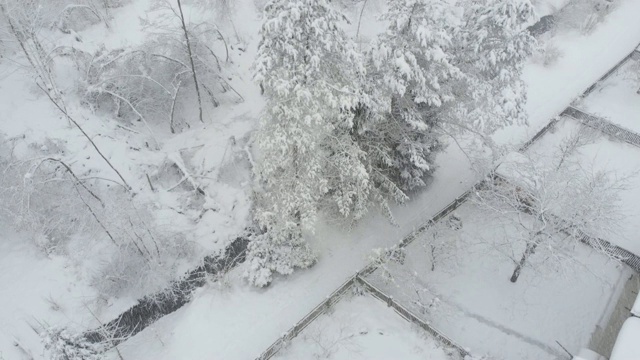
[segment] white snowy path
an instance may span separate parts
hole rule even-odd
[[[320,253],[320,260],[312,269],[300,271],[284,280],[277,279],[268,289],[254,289],[237,281],[241,268],[231,272],[231,288],[219,290],[214,286],[205,288],[196,293],[192,302],[178,311],[166,317],[119,347],[125,359],[222,359],[226,360],[255,358],[275,340],[346,279],[367,263],[367,256],[373,248],[394,244],[420,222],[428,218],[468,188],[476,180],[465,157],[455,146],[450,148],[438,157],[439,168],[431,187],[407,206],[396,210],[396,216],[402,227],[393,229],[383,218],[373,216],[349,234],[328,225],[318,231],[319,240],[313,244]],[[497,135],[496,140],[503,144],[520,144],[563,110],[577,96],[640,43],[640,22],[637,17],[640,12],[640,0],[622,0],[615,11],[591,35],[559,34],[554,41],[563,52],[563,56],[552,67],[546,68],[539,65],[529,65],[524,75],[529,86],[528,110],[531,126],[506,129]]]

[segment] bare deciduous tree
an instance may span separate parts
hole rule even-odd
[[[524,248],[519,256],[512,258],[515,265],[510,281],[516,283],[523,269],[530,263],[531,257],[538,252],[544,252],[547,259],[563,265],[575,261],[574,248],[581,242],[587,241],[600,252],[615,257],[604,241],[619,235],[618,226],[623,216],[620,209],[621,193],[627,186],[628,177],[619,177],[613,173],[584,166],[575,156],[580,147],[588,143],[588,131],[581,131],[565,139],[553,154],[549,156],[534,153],[514,154],[499,167],[492,180],[476,191],[473,201],[482,209],[500,219],[500,223],[513,229],[505,240],[519,248]]]

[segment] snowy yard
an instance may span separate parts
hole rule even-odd
[[[354,360],[358,359],[379,360],[395,359],[412,360],[428,359],[433,360],[462,360],[456,350],[448,348],[416,326],[404,320],[384,303],[368,295],[348,295],[331,308],[328,313],[315,320],[272,359],[283,360],[314,359],[341,360]]]
[[[582,99],[577,104],[578,107],[590,113],[604,118],[624,128],[640,133],[640,94],[637,92],[640,91],[640,51],[622,66],[610,77],[596,87],[589,95]]]
[[[514,266],[514,260],[525,245],[515,246],[504,240],[512,234],[498,219],[492,219],[468,202],[454,213],[461,219],[462,228],[458,230],[444,229],[435,236],[429,231],[406,248],[403,264],[392,261],[368,277],[376,285],[456,342],[465,346],[475,355],[487,354],[496,359],[513,359],[532,360],[555,359],[565,355],[557,341],[573,352],[588,345],[597,326],[605,326],[611,311],[631,271],[584,245],[576,248],[576,263],[560,267],[550,267],[547,257],[552,255],[542,250],[532,256],[532,267],[524,269],[519,281],[514,284],[508,281]],[[445,243],[444,248],[436,246],[435,266],[432,271],[432,247],[435,237],[438,244]]]
[[[268,187],[257,165],[266,160],[257,137],[267,106],[287,104],[254,81],[256,55],[266,36],[259,30],[268,15],[262,12],[266,0],[183,0],[186,17],[161,6],[181,4],[173,0],[76,0],[106,11],[82,16],[75,30],[64,17],[46,26],[39,22],[51,14],[32,19],[20,5],[42,4],[43,13],[74,0],[1,0],[0,15],[0,196],[0,248],[0,360],[40,360],[47,356],[38,331],[57,325],[79,335],[113,319],[141,299],[201,264],[202,258],[221,250],[257,223],[256,204]],[[573,352],[593,341],[598,329],[605,329],[620,297],[636,288],[624,288],[631,271],[584,246],[577,246],[578,263],[563,267],[548,266],[543,248],[536,254],[515,285],[508,281],[521,246],[500,242],[497,235],[508,236],[510,230],[468,204],[456,211],[464,226],[446,234],[452,240],[438,250],[435,264],[424,236],[408,246],[403,264],[389,263],[386,276],[380,269],[369,278],[473,354],[508,360],[543,360],[566,356],[558,342]],[[489,163],[489,149],[470,142],[468,133],[457,138],[440,134],[443,150],[434,154],[426,187],[409,191],[406,205],[390,204],[396,225],[374,207],[360,219],[319,212],[315,230],[301,232],[318,261],[285,277],[274,273],[273,282],[262,288],[250,285],[245,274],[253,269],[246,262],[206,282],[183,307],[157,321],[99,357],[112,360],[244,360],[256,357],[349,277],[371,262],[375,249],[392,247],[483,178],[472,162]],[[545,35],[542,45],[559,51],[549,64],[536,57],[525,60],[522,78],[528,91],[522,110],[528,117],[528,124],[512,124],[486,136],[500,146],[494,157],[520,147],[640,42],[640,0],[617,0],[617,6],[588,32],[564,25]],[[344,298],[327,314],[320,317],[275,358],[279,359],[404,359],[463,360],[370,295]],[[639,82],[631,78],[633,60],[580,102],[580,107],[633,130],[640,131]],[[387,7],[387,1],[342,0],[337,8],[352,21],[341,25],[357,49],[349,60],[359,59],[387,25],[378,17]],[[640,149],[601,135],[579,152],[586,163],[616,171],[621,177],[640,170]],[[6,14],[35,21],[33,39],[43,41],[51,78],[31,69],[16,42],[5,24]],[[332,101],[319,101],[318,113],[333,121],[361,104],[351,98],[361,84],[355,81],[322,78],[312,83],[326,84]],[[640,255],[640,186],[630,186],[622,196],[627,219],[618,237],[607,239]],[[543,154],[579,125],[573,120],[564,120],[529,149]],[[532,0],[540,16],[550,14],[577,0]],[[342,65],[344,52],[335,51],[310,62],[315,66]],[[276,166],[285,194],[298,184]],[[274,137],[276,153],[284,141],[297,141],[300,134]],[[341,176],[326,176],[332,181],[353,175],[351,163],[345,162]],[[321,139],[350,139],[355,129]],[[188,36],[200,50],[195,67]],[[299,77],[295,72],[264,71],[268,75]],[[277,206],[266,215],[285,216]],[[203,106],[196,74],[201,76]],[[344,190],[334,184],[331,196]],[[276,79],[277,88],[291,79]],[[61,103],[71,116],[58,112]],[[55,231],[69,223],[69,232]],[[46,81],[40,90],[33,80]],[[347,179],[342,185],[361,184]],[[319,182],[309,181],[313,191]]]

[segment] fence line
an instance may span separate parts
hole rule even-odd
[[[298,322],[289,330],[285,334],[279,338],[255,360],[266,360],[272,357],[289,341],[294,338],[312,322],[319,316],[327,311],[332,306],[336,303],[346,294],[348,290],[352,289],[355,283],[356,275],[352,276],[322,302]]]
[[[416,315],[396,301],[389,295],[370,283],[362,277],[360,271],[347,280],[343,284],[277,340],[259,356],[256,360],[267,360],[271,358],[276,354],[291,340],[299,335],[307,326],[321,315],[325,314],[330,308],[341,300],[349,290],[354,290],[357,284],[373,297],[384,302],[404,319],[409,322],[414,323],[434,337],[439,341],[450,347],[454,348],[464,357],[470,353],[444,334],[421,319]]]
[[[632,51],[606,73],[589,87],[583,94],[583,97],[588,95],[595,90],[595,89],[599,84],[607,79],[612,75],[625,63],[634,56],[636,52],[640,53],[636,46]]]
[[[447,345],[447,346],[455,348],[460,354],[463,357],[470,355],[464,348],[456,343],[444,334],[421,319],[410,311],[381,290],[360,276],[356,274],[355,281],[374,297],[386,303],[390,307],[394,309],[404,319],[417,325],[441,342]]]
[[[573,107],[569,107],[563,111],[562,115],[574,119],[587,126],[595,129],[619,139],[633,146],[640,147],[640,135],[632,131],[617,125],[605,119],[585,112],[579,109]]]

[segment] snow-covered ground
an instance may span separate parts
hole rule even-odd
[[[611,360],[633,360],[640,357],[640,347],[638,343],[638,338],[640,335],[640,318],[630,317],[624,324],[612,353]]]
[[[101,229],[90,229],[65,241],[58,247],[42,250],[45,237],[37,228],[27,228],[17,235],[6,222],[0,226],[0,359],[38,359],[44,356],[40,337],[29,327],[66,326],[77,332],[88,330],[112,319],[135,303],[136,299],[165,286],[167,282],[194,268],[205,256],[223,249],[242,232],[247,224],[250,206],[248,192],[250,172],[244,149],[263,103],[258,89],[247,74],[254,57],[254,48],[246,50],[242,39],[229,36],[231,77],[227,79],[246,98],[243,104],[224,104],[205,113],[205,123],[192,122],[193,127],[178,134],[171,134],[165,120],[150,121],[149,129],[139,121],[129,124],[103,111],[92,112],[81,106],[75,92],[73,65],[61,60],[59,85],[70,113],[133,188],[129,201],[123,201],[105,188],[120,179],[96,152],[79,130],[70,123],[35,85],[33,77],[19,51],[10,61],[0,60],[0,146],[9,148],[15,165],[48,157],[62,158],[81,177],[97,179],[94,190],[109,206],[108,220],[123,214],[144,215],[146,224],[154,230],[156,236],[179,240],[176,247],[165,249],[172,254],[142,267],[160,266],[139,278],[133,273],[127,274],[130,259],[112,244]],[[43,36],[69,46],[90,52],[104,46],[107,51],[122,47],[129,49],[142,43],[147,35],[139,19],[146,17],[154,1],[136,0],[114,10],[110,29],[99,23],[71,35],[45,30]],[[175,162],[188,168],[206,195],[199,197],[176,170]],[[249,35],[257,37],[258,18],[242,24],[248,40],[255,42]],[[237,12],[255,14],[253,1],[235,4]],[[125,284],[119,292],[100,291],[113,283]],[[114,222],[105,224],[113,233],[122,225]],[[190,17],[205,17],[211,14],[197,14],[184,7]],[[160,150],[154,149],[150,130],[160,144]],[[64,195],[76,200],[75,191]],[[40,193],[38,197],[45,199],[50,194]],[[77,212],[87,212],[80,204]],[[21,347],[32,353],[27,357]],[[221,26],[222,31],[234,32]]]
[[[618,69],[613,75],[598,85],[593,92],[578,102],[577,106],[581,109],[587,112],[604,118],[622,127],[640,134],[640,94],[637,93],[640,89],[640,60],[635,60],[640,57],[640,52],[637,57],[635,56]]]
[[[0,359],[18,359],[27,358],[27,353],[36,356],[40,355],[34,346],[33,338],[37,336],[31,326],[38,328],[38,321],[45,321],[50,325],[70,324],[77,325],[86,324],[88,319],[75,310],[81,308],[95,296],[95,292],[68,266],[66,259],[59,257],[47,257],[34,247],[27,236],[13,232],[3,223],[0,227],[0,283],[3,287],[0,291],[0,308],[4,309],[0,314]]]
[[[399,317],[393,310],[377,299],[366,295],[348,295],[332,307],[331,311],[315,320],[272,359],[285,360],[313,359],[348,360],[364,359],[375,360],[392,359],[415,360],[423,359],[438,360],[462,360],[455,349],[447,348],[423,330]]]
[[[506,227],[500,218],[493,218],[469,202],[456,210],[455,215],[461,219],[462,229],[441,231],[437,234],[438,242],[449,248],[436,248],[435,268],[431,271],[431,232],[406,247],[406,256],[402,264],[392,261],[368,277],[377,286],[459,344],[463,345],[476,355],[489,354],[491,358],[532,360],[555,359],[564,355],[556,340],[575,354],[581,347],[587,346],[597,326],[604,327],[631,270],[582,244],[576,247],[576,262],[555,268],[548,260],[545,249],[540,249],[530,258],[531,264],[525,267],[517,283],[511,283],[509,279],[514,269],[514,259],[518,259],[524,248],[524,243],[515,245],[512,239],[516,236],[513,228]]]
[[[437,159],[439,167],[430,186],[406,206],[393,209],[400,227],[391,226],[382,216],[371,214],[349,233],[329,221],[322,223],[311,243],[321,256],[313,268],[276,281],[267,289],[256,289],[243,284],[241,267],[227,275],[227,285],[213,284],[198,291],[190,304],[163,319],[119,347],[125,359],[247,359],[255,357],[348,277],[367,263],[373,248],[391,246],[479,180],[464,152],[452,144]],[[260,19],[253,0],[234,1],[234,26],[222,27],[228,35],[237,31],[232,70],[236,76],[230,81],[247,99],[241,105],[228,104],[207,113],[208,122],[176,136],[169,135],[166,126],[151,127],[163,146],[159,153],[145,149],[143,136],[134,136],[87,111],[73,109],[85,128],[118,166],[137,192],[139,202],[154,200],[154,221],[163,229],[185,234],[188,242],[196,245],[195,255],[174,272],[183,271],[202,255],[221,248],[243,228],[248,214],[248,198],[245,192],[248,170],[232,155],[242,151],[243,140],[252,129],[263,102],[249,75],[257,44]],[[42,355],[38,337],[26,326],[28,319],[55,324],[71,324],[79,329],[95,326],[96,321],[88,309],[97,310],[89,304],[102,304],[96,316],[102,321],[108,320],[134,300],[131,296],[118,299],[96,299],[90,280],[100,262],[112,252],[108,249],[90,247],[99,241],[77,240],[69,250],[71,259],[41,256],[29,235],[17,235],[5,230],[1,236],[0,266],[12,268],[0,277],[3,338],[0,342],[0,358],[19,359],[25,357],[12,342],[14,336],[39,359]],[[589,35],[567,31],[558,33],[549,41],[561,49],[562,56],[551,66],[529,63],[524,72],[529,91],[527,107],[530,125],[505,129],[494,136],[499,144],[517,146],[534,134],[640,42],[640,1],[620,0],[617,9]],[[26,136],[14,150],[29,154],[29,144],[42,144],[49,138],[69,139],[64,145],[78,167],[92,168],[93,174],[113,178],[112,172],[91,151],[86,142],[31,84],[30,75],[9,69],[10,62],[2,62],[1,67],[0,95],[3,120],[0,130],[8,138]],[[205,211],[197,224],[191,220],[200,214],[180,214],[174,210],[184,195],[161,190],[156,193],[149,192],[145,170],[159,167],[166,160],[187,147],[191,167],[215,168],[214,173],[199,174],[210,199],[211,211]],[[90,48],[103,43],[109,48],[140,43],[143,39],[138,16],[143,16],[151,3],[146,0],[137,0],[123,8],[114,10],[113,32],[98,24],[80,32],[85,47]],[[381,29],[372,19],[376,6],[366,10],[360,33],[364,41]],[[63,310],[50,310],[46,299],[51,296]],[[136,125],[139,133],[147,134],[143,125]],[[48,281],[41,271],[52,276]],[[88,265],[85,259],[97,259]]]

